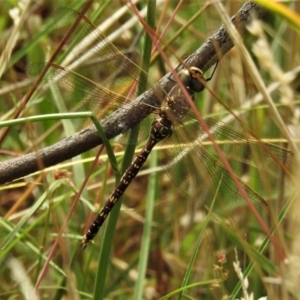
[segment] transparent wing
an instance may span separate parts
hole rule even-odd
[[[101,31],[93,26],[87,19],[76,11],[66,8],[61,8],[56,11],[55,18],[57,27],[62,35],[65,34],[78,17],[80,17],[80,22],[69,38],[69,44],[66,48],[66,52],[71,53],[76,60],[77,66],[82,65],[75,71],[60,66],[58,62],[51,64],[37,90],[37,94],[42,94],[45,98],[51,101],[57,108],[61,112],[91,111],[100,118],[102,118],[116,109],[136,98],[137,84],[139,80],[143,80],[147,90],[151,87],[150,83],[140,75],[142,71],[139,66],[122,53],[110,42],[107,39]],[[35,77],[39,75],[45,67],[47,63],[31,63],[28,67],[27,72],[30,77]],[[78,121],[80,127],[88,125]]]
[[[239,189],[219,157],[205,130],[195,118],[187,118],[185,124],[177,127],[175,133],[169,140],[165,141],[166,152],[163,154],[173,158],[170,163],[166,164],[166,170],[174,183],[186,194],[194,201],[198,201],[202,204],[208,199],[212,199],[219,184],[220,186],[217,201],[214,207],[215,212],[240,223],[245,223],[257,226],[257,222],[247,205],[246,201],[242,196]],[[234,130],[229,126],[214,119],[209,118],[204,120],[208,127],[214,139],[221,149],[233,170],[238,177],[241,184],[256,209],[264,220],[267,221],[268,211],[268,207],[264,199],[246,184],[242,182],[241,177],[245,175],[251,176],[256,175],[263,178],[266,175],[269,180],[270,176],[275,180],[281,175],[281,167],[263,147],[259,141],[254,139]],[[293,156],[291,152],[274,144],[265,143],[265,147],[281,162],[287,166],[291,161]]]

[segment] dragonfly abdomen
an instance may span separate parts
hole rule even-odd
[[[173,133],[173,124],[181,123],[181,119],[186,115],[189,109],[189,105],[186,101],[185,96],[182,92],[181,88],[176,84],[167,96],[165,101],[162,105],[162,109],[160,110],[157,118],[152,122],[148,140],[145,146],[133,161],[131,165],[127,169],[121,179],[90,227],[82,239],[81,245],[84,249],[88,243],[92,241],[115,204],[120,198],[127,188],[130,183],[134,179],[155,145],[167,137],[170,137]],[[189,95],[192,100],[194,91],[190,88],[190,84],[196,74],[202,76],[202,71],[194,67],[190,69],[193,71],[193,75],[188,71],[184,70],[179,73],[182,82],[186,88]],[[201,86],[195,85],[196,88],[202,88],[202,83]]]
[[[151,129],[148,140],[145,146],[141,151],[135,158],[131,164],[127,169],[119,182],[101,210],[84,236],[81,244],[84,249],[90,241],[91,242],[97,233],[115,204],[120,198],[127,188],[130,183],[136,176],[146,160],[154,146],[160,141],[173,133],[173,129],[172,122],[163,116],[154,120],[152,124]]]

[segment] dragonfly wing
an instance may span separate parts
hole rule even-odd
[[[177,126],[176,130],[172,137],[167,142],[166,149],[166,155],[174,159],[166,165],[166,169],[172,180],[182,191],[195,201],[196,198],[202,205],[205,199],[212,199],[220,183],[219,191],[216,203],[214,207],[214,211],[223,216],[234,220],[240,223],[257,224],[255,217],[251,214],[246,201],[240,191],[242,187],[257,211],[266,222],[268,218],[268,208],[264,199],[240,179],[244,175],[255,174],[255,169],[258,174],[263,167],[269,174],[273,175],[274,180],[279,177],[281,169],[277,163],[261,145],[258,141],[234,130],[229,126],[210,118],[204,120],[211,133],[213,138],[219,146],[229,162],[237,177],[240,186],[239,188],[220,159],[219,155],[214,146],[209,139],[206,132],[199,122],[199,121],[190,116],[183,125]],[[268,149],[284,164],[291,160],[291,152],[285,149],[271,144],[267,144]],[[259,151],[264,159],[259,161],[251,156]]]
[[[50,65],[37,90],[37,92],[44,95],[46,99],[50,100],[60,112],[71,112],[88,111],[92,112],[100,119],[101,119],[122,106],[132,102],[137,97],[137,89],[139,81],[143,81],[144,86],[148,89],[152,87],[146,76],[139,76],[142,74],[146,75],[138,65],[123,54],[109,41],[101,31],[97,28],[85,17],[78,12],[68,8],[59,8],[55,14],[55,18],[56,28],[61,36],[65,35],[79,17],[79,23],[70,35],[62,54],[66,55],[71,53],[76,63],[69,66],[69,68],[62,67],[63,61],[58,59]],[[47,63],[31,63],[28,68],[27,73],[32,78],[38,76],[44,69]],[[86,126],[91,123],[79,121],[75,123],[80,127]],[[73,68],[76,67],[76,73]]]

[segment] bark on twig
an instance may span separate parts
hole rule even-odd
[[[53,145],[43,149],[35,153],[31,153],[14,159],[9,160],[0,164],[0,185],[12,181],[37,171],[41,168],[41,164],[45,167],[53,166],[66,160],[72,158],[101,144],[102,142],[94,126],[92,126],[77,133],[70,137],[64,139]],[[108,139],[110,139],[132,128],[141,121],[154,110],[151,106],[157,105],[159,95],[155,87],[147,91],[138,97],[134,102],[138,104],[128,107],[122,107],[101,121],[101,124],[106,132],[109,129]],[[201,47],[187,58],[183,63],[191,66],[196,66],[205,72],[217,62],[234,46],[224,26],[222,26],[209,38],[207,39]],[[251,2],[246,2],[236,15],[232,17],[232,21],[242,36],[245,34],[246,26],[250,21],[253,14],[258,18],[262,18],[264,14],[264,10],[256,4]],[[174,86],[175,82],[170,79],[170,74],[166,74],[158,83],[167,93]],[[183,65],[179,65],[176,69],[177,71],[183,68]],[[117,125],[122,123],[122,126]]]

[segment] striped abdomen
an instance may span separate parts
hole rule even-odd
[[[149,138],[145,146],[141,151],[135,158],[131,165],[127,169],[119,182],[101,210],[84,236],[81,244],[84,249],[90,241],[91,242],[97,233],[110,212],[113,208],[115,204],[120,198],[125,191],[128,186],[138,173],[140,169],[144,163],[147,159],[151,151],[156,144],[167,136],[170,136],[173,132],[172,124],[170,120],[163,115],[156,119],[152,124],[150,133]]]

